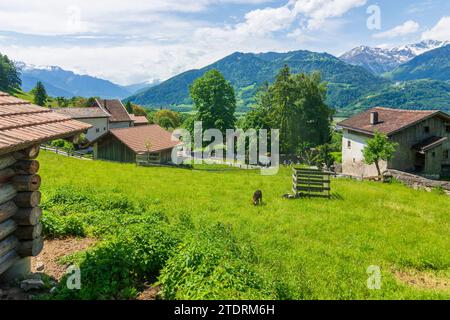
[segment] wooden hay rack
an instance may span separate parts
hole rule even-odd
[[[332,173],[324,171],[319,169],[307,168],[293,168],[293,190],[295,197],[299,198],[302,197],[312,197],[331,198],[331,177]]]

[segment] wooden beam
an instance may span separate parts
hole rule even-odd
[[[12,220],[6,220],[6,221],[0,224],[0,240],[1,240],[12,234],[17,228],[17,224]]]
[[[16,174],[23,175],[31,174],[32,175],[37,173],[39,169],[40,166],[38,161],[36,160],[21,160],[16,162],[13,166],[16,172]]]
[[[9,237],[0,242],[0,256],[2,256],[8,252],[15,249],[19,246],[19,240],[14,236],[9,236]]]
[[[40,219],[42,215],[42,209],[38,207],[33,207],[35,208],[22,208],[18,210],[12,218],[19,226],[33,226],[38,224]]]
[[[13,186],[12,184],[3,184],[1,185],[0,186],[0,204],[3,204],[13,199],[17,195],[17,191]]]
[[[15,231],[14,235],[20,240],[33,240],[38,238],[41,237],[42,233],[42,228],[43,230],[42,224],[38,223],[37,225],[33,226],[19,226]]]
[[[11,155],[8,155],[0,157],[0,170],[7,168],[13,165],[16,161],[16,159]]]
[[[36,175],[18,175],[13,178],[12,182],[17,191],[21,192],[24,191],[37,191],[39,188],[41,184],[41,179],[39,175],[35,174]]]
[[[6,271],[18,260],[19,260],[19,256],[17,254],[14,250],[12,250],[0,258],[0,274],[4,273]]]
[[[19,160],[20,159],[35,159],[39,155],[40,147],[39,145],[35,145],[28,148],[21,150],[17,151],[14,155],[15,158]]]
[[[18,208],[13,201],[9,201],[2,205],[0,205],[0,223],[1,223],[8,219],[12,217],[17,213],[18,209]]]
[[[14,177],[16,173],[15,172],[12,168],[6,168],[0,170],[0,184],[3,184],[8,182]]]
[[[37,256],[42,250],[44,245],[44,242],[42,237],[29,241],[25,241],[21,242],[17,251],[20,256],[23,257]]]
[[[33,192],[19,192],[14,199],[14,200],[16,204],[19,208],[31,208],[36,207],[39,205],[41,198],[41,194],[38,190]]]

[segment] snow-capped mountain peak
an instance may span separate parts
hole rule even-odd
[[[361,66],[374,73],[379,74],[391,71],[400,65],[409,61],[421,54],[450,44],[450,41],[426,40],[415,44],[404,45],[392,48],[386,48],[362,46],[357,47],[343,54],[340,58],[344,61],[353,65]]]

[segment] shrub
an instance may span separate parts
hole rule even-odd
[[[186,239],[177,249],[175,254],[171,257],[162,271],[159,281],[162,286],[162,296],[167,299],[264,299],[276,297],[275,291],[254,269],[255,258],[251,250],[238,244],[229,228],[220,224],[215,226],[204,228]]]
[[[115,236],[110,238],[86,253],[79,263],[79,267],[81,271],[81,290],[70,290],[65,287],[66,279],[61,280],[56,295],[51,298],[60,299],[126,299],[135,298],[140,284],[146,281],[155,281],[158,271],[162,269],[178,242],[176,234],[170,229],[168,224],[156,217],[152,223],[136,225],[125,229]]]

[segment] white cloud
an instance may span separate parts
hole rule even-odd
[[[443,16],[439,21],[432,29],[425,31],[422,35],[422,39],[425,40],[430,40],[428,39],[446,41],[450,40],[450,16]]]
[[[268,2],[273,0],[126,0],[76,0],[68,2],[57,0],[43,0],[39,1],[19,0],[0,2],[0,30],[41,35],[53,35],[70,34],[86,32],[101,32],[105,33],[118,32],[131,32],[127,27],[133,24],[140,23],[142,28],[135,30],[141,33],[147,33],[153,30],[144,26],[148,23],[164,14],[187,13],[198,13],[206,10],[212,5],[224,3],[256,4]]]
[[[350,10],[354,8],[364,6],[367,2],[367,0],[291,0],[291,3],[294,7],[294,12],[305,16],[307,20],[308,28],[312,30],[319,30],[328,19],[331,18],[341,17]]]
[[[416,32],[419,31],[420,27],[419,23],[416,22],[412,20],[411,20],[406,21],[406,22],[387,31],[374,34],[373,37],[376,38],[395,38],[411,34]]]
[[[250,52],[299,50],[299,43],[305,49],[308,43],[316,42],[322,29],[335,30],[340,29],[340,18],[351,9],[365,4],[367,0],[285,0],[287,4],[276,7],[264,7],[250,12],[228,24],[205,20],[212,6],[223,3],[248,4],[268,3],[274,0],[73,0],[69,6],[60,0],[45,0],[39,1],[16,0],[12,1],[0,1],[0,31],[11,31],[19,34],[7,34],[12,40],[0,41],[0,52],[8,54],[11,58],[37,65],[57,65],[66,69],[108,79],[120,84],[128,84],[155,79],[166,79],[181,72],[194,68],[200,68],[236,51]],[[201,13],[197,19],[196,13]]]

